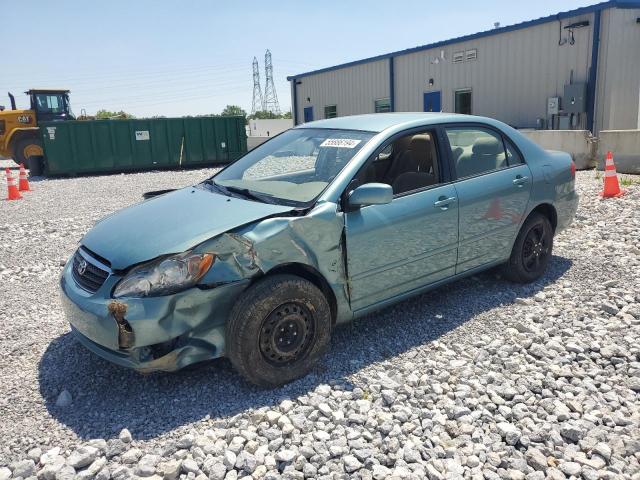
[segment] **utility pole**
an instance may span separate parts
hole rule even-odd
[[[268,111],[277,115],[280,115],[280,109],[273,79],[273,69],[271,53],[269,50],[266,50],[265,57],[265,75],[266,79],[265,86],[265,92],[263,110]]]
[[[263,109],[263,99],[262,92],[260,84],[259,71],[259,66],[256,57],[254,57],[252,66],[253,68],[253,94],[252,109],[251,113],[254,114],[258,111]]]

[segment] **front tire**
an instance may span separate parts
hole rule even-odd
[[[18,165],[22,164],[26,167],[28,167],[28,161],[30,156],[41,156],[43,151],[43,145],[41,140],[35,136],[30,135],[19,139],[15,142],[13,158]]]
[[[290,382],[307,374],[328,347],[331,330],[331,314],[329,304],[323,293],[311,282],[292,275],[272,275],[259,281],[251,287],[238,299],[231,312],[225,334],[226,354],[237,371],[250,382],[262,387],[273,388]]]
[[[549,219],[545,216],[537,212],[531,214],[523,224],[514,244],[510,258],[504,269],[505,276],[510,280],[519,283],[529,283],[535,281],[543,275],[552,256],[553,242],[553,229]]]

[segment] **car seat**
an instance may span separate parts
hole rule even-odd
[[[476,140],[473,145],[470,153],[463,153],[458,159],[456,165],[457,177],[465,177],[501,168],[505,165],[506,161],[503,144],[493,137],[483,137]]]

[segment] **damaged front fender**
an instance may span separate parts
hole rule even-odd
[[[338,212],[336,204],[328,202],[318,206],[306,215],[279,216],[265,219],[220,235],[203,243],[194,250],[198,252],[208,252],[217,255],[213,266],[200,282],[202,287],[213,287],[242,279],[255,279],[286,266],[295,268],[296,265],[308,268],[319,273],[330,288],[335,299],[336,322],[348,321],[352,316],[349,306],[345,270],[343,236],[344,223],[342,213]]]

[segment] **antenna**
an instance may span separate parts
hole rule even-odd
[[[265,58],[265,92],[263,110],[271,112],[279,116],[280,113],[280,109],[274,84],[273,79],[273,70],[271,52],[266,49]]]
[[[254,57],[252,66],[253,70],[253,89],[252,114],[254,114],[258,111],[263,109],[263,99],[262,92],[260,84],[259,71],[259,66],[256,57]]]

